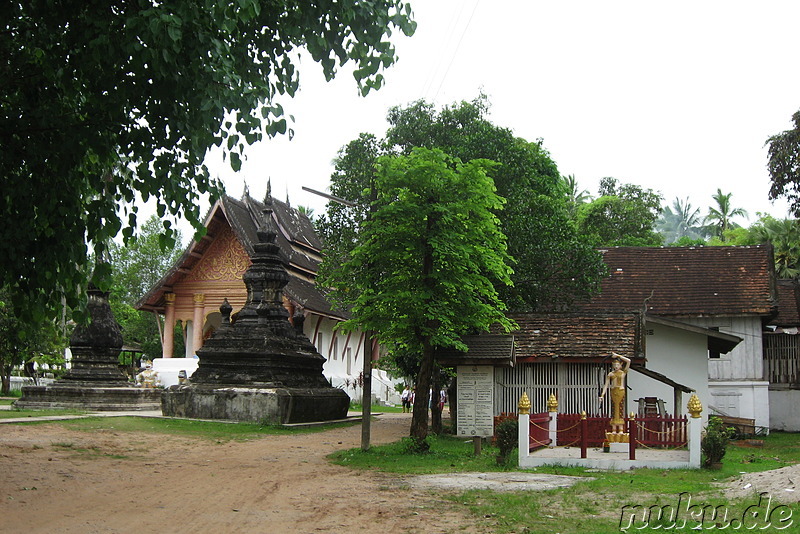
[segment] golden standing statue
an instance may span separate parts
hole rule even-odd
[[[624,400],[626,391],[625,378],[630,366],[630,359],[626,357],[612,352],[612,370],[607,374],[602,392],[599,398],[601,404],[610,385],[611,393],[612,407],[611,422],[611,432],[621,434],[625,432],[625,415]]]

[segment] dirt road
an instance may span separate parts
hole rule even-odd
[[[71,431],[56,423],[31,426],[2,425],[0,434],[0,533],[120,533],[137,532],[250,533],[401,532],[405,533],[486,532],[490,525],[477,523],[467,512],[429,492],[409,489],[387,474],[354,471],[328,463],[325,456],[333,451],[360,446],[360,425],[311,434],[265,437],[249,441],[219,443],[198,439],[109,431],[98,433]],[[372,444],[387,443],[407,435],[410,422],[408,414],[384,414],[372,426]]]

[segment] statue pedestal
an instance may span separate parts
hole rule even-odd
[[[629,453],[629,433],[622,433],[606,432],[605,438],[609,445],[609,453]]]

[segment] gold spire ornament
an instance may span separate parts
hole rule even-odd
[[[693,393],[688,401],[687,408],[692,418],[700,418],[703,407],[701,402],[698,396]]]
[[[531,403],[528,397],[526,392],[523,392],[518,404],[518,413],[521,415],[526,414],[530,414]]]
[[[548,399],[547,405],[548,409],[549,412],[553,413],[558,411],[558,402],[557,398],[554,393],[551,393]]]

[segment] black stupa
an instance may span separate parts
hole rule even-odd
[[[288,321],[288,312],[282,303],[282,292],[289,279],[276,242],[276,232],[272,219],[271,198],[267,195],[250,268],[242,276],[247,289],[247,302],[232,321],[230,305],[225,301],[221,307],[222,325],[197,353],[199,364],[189,383],[170,387],[162,393],[162,410],[164,415],[206,419],[221,419],[281,423],[293,423],[342,419],[346,417],[350,397],[342,390],[332,387],[322,373],[324,359],[305,335]]]

